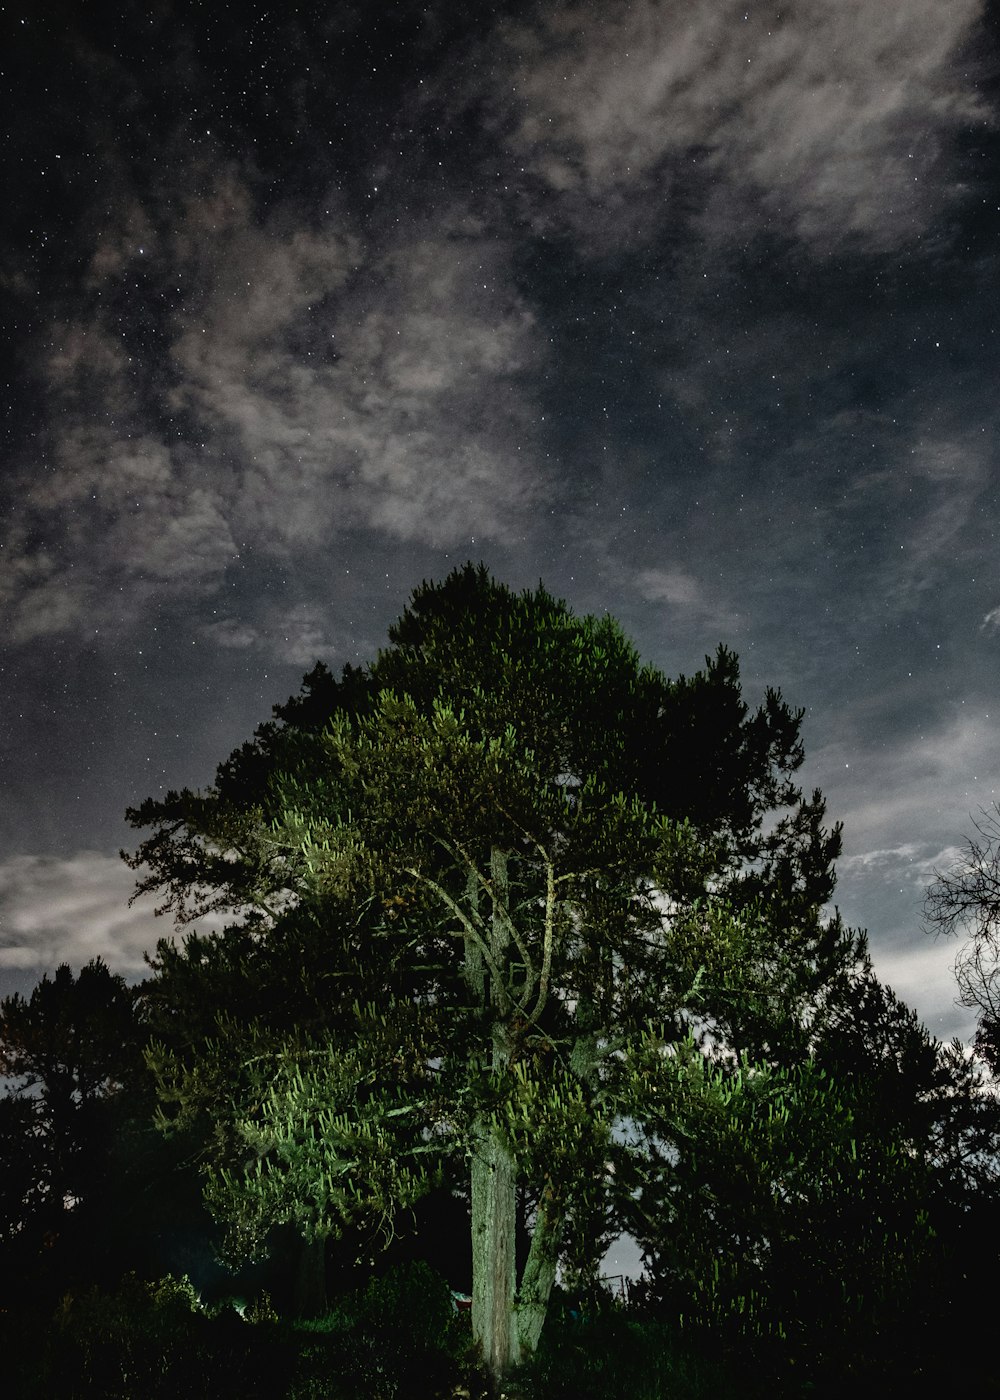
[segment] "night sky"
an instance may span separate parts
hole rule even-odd
[[[371,658],[415,585],[471,558],[517,589],[544,584],[579,612],[614,613],[648,659],[670,675],[692,671],[723,641],[738,651],[751,704],[772,684],[805,714],[806,785],[820,784],[846,836],[836,900],[849,924],[869,927],[877,968],[942,1038],[972,1034],[972,1015],[954,1005],[953,945],[933,942],[919,927],[923,891],[1000,789],[997,737],[1000,226],[1000,24],[985,0],[663,0],[455,5],[378,0],[276,7],[38,2],[2,7],[2,308],[0,993],[29,989],[44,971],[99,955],[132,977],[167,923],[126,902],[135,878],[118,859],[126,806],[179,785],[201,786],[320,657],[334,669]]]

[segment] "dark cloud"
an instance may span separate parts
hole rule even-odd
[[[531,312],[512,281],[506,251],[457,208],[444,220],[376,253],[364,245],[333,211],[320,232],[291,225],[283,208],[260,223],[244,186],[229,172],[211,197],[188,201],[181,220],[165,232],[127,210],[125,231],[101,245],[89,263],[93,317],[54,329],[45,367],[54,419],[45,472],[31,464],[10,521],[7,550],[24,560],[27,534],[49,543],[7,580],[5,599],[15,640],[140,614],[155,594],[212,593],[244,544],[282,559],[326,548],[342,530],[365,528],[434,546],[518,538],[555,492],[539,455],[529,373],[541,353]],[[138,386],[115,323],[138,262],[154,283],[172,282],[181,300],[164,318],[162,339]]]

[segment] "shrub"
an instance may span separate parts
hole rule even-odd
[[[376,1400],[393,1400],[396,1396],[424,1400],[451,1394],[465,1371],[470,1340],[467,1322],[456,1317],[447,1283],[426,1264],[419,1261],[398,1266],[344,1297],[324,1318],[296,1323],[301,1345],[298,1365],[289,1395],[290,1400],[315,1400],[332,1393],[322,1388],[334,1376],[337,1389],[332,1394]]]
[[[641,1318],[610,1302],[575,1318],[562,1298],[556,1298],[535,1356],[519,1368],[515,1378],[516,1388],[525,1400],[619,1400],[623,1395],[633,1400],[724,1400],[742,1394],[716,1364],[682,1350],[674,1330],[661,1322]]]
[[[5,1354],[11,1358],[9,1393],[19,1400],[76,1400],[76,1396],[107,1400],[153,1400],[181,1395],[195,1400],[234,1395],[272,1399],[285,1393],[285,1376],[291,1371],[293,1357],[275,1328],[249,1327],[233,1312],[210,1319],[199,1310],[196,1293],[188,1280],[168,1277],[148,1284],[128,1275],[112,1292],[93,1287],[79,1294],[66,1294],[53,1316],[46,1319],[8,1318]]]
[[[397,1400],[434,1400],[451,1396],[471,1367],[469,1318],[456,1316],[447,1284],[424,1263],[403,1265],[345,1296],[326,1317],[313,1321],[279,1322],[267,1296],[236,1306],[231,1299],[206,1308],[188,1279],[168,1277],[146,1283],[130,1275],[111,1291],[92,1288],[65,1296],[53,1315],[0,1314],[0,1349],[4,1356],[3,1394],[11,1400],[120,1400],[226,1400]]]

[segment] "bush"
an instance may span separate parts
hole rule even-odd
[[[130,1275],[111,1292],[94,1287],[78,1295],[66,1294],[52,1318],[40,1319],[8,1314],[3,1330],[4,1354],[10,1360],[5,1392],[19,1400],[74,1400],[78,1397],[124,1400],[184,1396],[197,1400],[232,1395],[270,1400],[285,1393],[285,1377],[292,1370],[293,1356],[275,1327],[248,1327],[233,1311],[209,1319],[198,1309],[197,1296],[189,1281],[166,1278],[147,1284]]]
[[[330,1395],[376,1400],[393,1400],[396,1396],[414,1400],[432,1400],[452,1393],[467,1369],[471,1339],[467,1320],[456,1316],[448,1286],[428,1265],[420,1261],[398,1266],[342,1298],[334,1309],[322,1319],[297,1322],[295,1328],[301,1342],[299,1360],[288,1400],[319,1400]],[[330,1378],[335,1377],[336,1390],[329,1391]]]
[[[90,1289],[65,1296],[53,1315],[0,1313],[0,1351],[4,1356],[3,1394],[13,1400],[163,1400],[226,1400],[397,1400],[434,1400],[451,1396],[472,1367],[469,1318],[456,1316],[447,1284],[424,1263],[402,1265],[344,1297],[326,1317],[315,1321],[281,1322],[265,1296],[238,1306],[229,1301],[204,1308],[189,1279],[169,1277],[146,1283],[130,1275],[113,1290]]]
[[[611,1301],[576,1318],[559,1295],[555,1297],[536,1355],[520,1368],[515,1377],[516,1387],[525,1400],[619,1400],[622,1395],[637,1400],[722,1400],[746,1394],[734,1385],[718,1365],[682,1350],[674,1331],[664,1323],[638,1317]]]

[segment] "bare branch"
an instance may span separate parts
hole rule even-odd
[[[982,808],[980,818],[973,821],[976,835],[969,838],[961,858],[948,872],[937,872],[925,898],[924,909],[925,929],[938,935],[949,936],[965,932],[968,941],[956,956],[955,971],[962,1004],[979,1010],[993,1020],[1000,1016],[1000,807],[995,805],[992,812]]]
[[[542,851],[546,874],[546,888],[543,941],[543,959],[538,996],[530,1019],[535,1022],[541,1015],[547,1000],[552,960],[556,904],[554,864],[546,853]],[[531,994],[526,990],[526,996]]]

